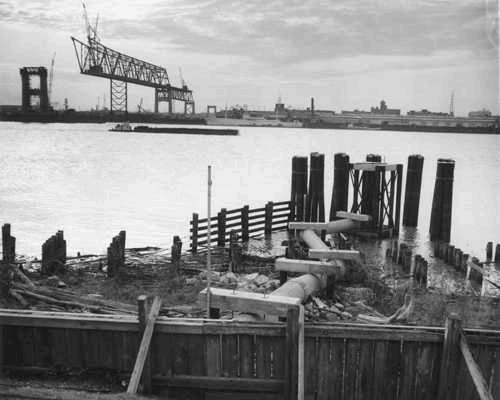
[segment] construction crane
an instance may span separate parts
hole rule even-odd
[[[50,105],[52,102],[52,90],[54,74],[54,68],[56,52],[54,52],[51,62],[51,66],[49,74],[49,78],[48,95],[48,99]]]
[[[179,101],[184,102],[184,114],[195,113],[193,93],[184,83],[181,87],[176,87],[171,84],[166,69],[161,67],[114,50],[102,44],[97,34],[98,17],[93,27],[90,23],[85,3],[83,1],[83,15],[87,37],[86,43],[71,36],[77,59],[80,73],[110,79],[110,112],[127,112],[128,96],[127,84],[135,84],[154,88],[154,112],[159,113],[159,102],[168,102],[168,113],[173,113],[173,101]]]

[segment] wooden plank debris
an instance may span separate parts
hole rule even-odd
[[[327,273],[329,275],[334,275],[339,277],[344,276],[345,272],[345,266],[334,263],[323,261],[305,260],[281,258],[277,258],[275,262],[275,270],[278,271],[297,272],[313,274]]]
[[[326,230],[328,227],[328,223],[324,222],[289,222],[288,227],[289,229],[298,230],[310,229],[313,230]]]
[[[349,219],[362,222],[368,222],[373,218],[369,215],[363,214],[359,214],[343,211],[337,211],[336,215],[338,218],[342,218]]]
[[[221,309],[237,311],[244,313],[262,314],[278,316],[286,316],[288,311],[289,307],[298,306],[301,304],[301,300],[297,298],[272,295],[265,295],[257,293],[234,291],[229,289],[211,288],[210,295],[211,307]],[[200,291],[199,299],[202,307],[206,305],[207,289]]]
[[[332,260],[332,259],[339,260],[349,260],[360,261],[360,252],[356,250],[342,250],[336,249],[326,250],[310,249],[308,254],[309,258],[314,258]]]
[[[150,345],[156,320],[158,316],[161,306],[161,300],[159,297],[155,297],[148,316],[142,339],[132,374],[127,391],[130,394],[135,394],[137,391],[144,367],[147,355],[148,355]]]

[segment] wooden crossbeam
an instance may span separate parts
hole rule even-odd
[[[149,314],[147,319],[146,324],[141,342],[127,391],[127,393],[132,394],[137,393],[138,386],[142,375],[146,359],[147,358],[155,324],[157,318],[161,307],[161,300],[159,297],[155,297]]]
[[[278,271],[296,272],[305,273],[326,273],[330,275],[338,274],[339,275],[343,274],[344,267],[335,263],[322,261],[305,260],[293,259],[281,258],[277,258],[275,262],[275,270]]]
[[[289,222],[288,225],[289,229],[303,230],[308,229],[319,231],[322,230],[326,230],[328,227],[328,223],[320,222]]]
[[[359,163],[353,163],[352,165],[352,169],[356,170],[369,171],[376,171],[376,167],[385,167],[386,172],[387,171],[396,171],[397,167],[397,164],[388,164],[377,162],[363,162]]]
[[[350,219],[355,221],[366,222],[370,221],[372,217],[370,215],[353,213],[344,211],[337,211],[336,216],[340,218],[343,218]]]
[[[262,314],[277,316],[286,316],[290,307],[298,307],[301,303],[300,299],[291,297],[279,296],[272,296],[249,292],[235,291],[228,289],[210,288],[210,307],[247,313]],[[207,289],[203,289],[198,296],[202,307],[206,307],[207,295]]]
[[[332,260],[351,260],[360,261],[360,252],[356,250],[342,250],[336,249],[326,250],[310,249],[308,253],[308,258],[314,258]]]

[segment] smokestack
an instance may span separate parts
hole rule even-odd
[[[311,115],[314,115],[314,97],[311,97]]]

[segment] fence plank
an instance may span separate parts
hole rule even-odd
[[[461,333],[459,339],[459,344],[462,355],[465,361],[473,381],[478,394],[481,400],[495,400],[488,389],[488,386],[477,363],[476,363],[468,345],[465,337],[463,333]]]
[[[148,354],[155,323],[161,306],[161,298],[155,297],[148,314],[147,312],[148,308],[146,305],[146,300],[145,296],[140,296],[139,305],[139,316],[141,323],[144,327],[144,331],[131,378],[128,386],[127,393],[134,394],[136,393],[142,376]],[[145,375],[144,380],[145,392],[150,392],[151,378],[150,371],[147,371],[147,375]]]

